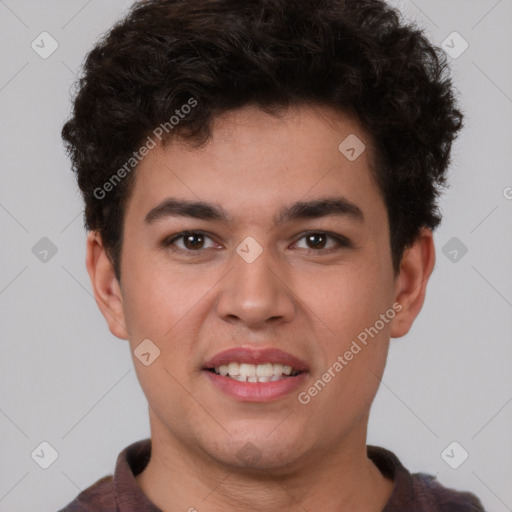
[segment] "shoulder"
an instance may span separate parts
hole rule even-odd
[[[83,491],[71,502],[58,512],[116,512],[117,510],[115,499],[113,480],[113,476],[109,475],[102,478]]]
[[[71,502],[58,512],[118,512],[119,507],[125,504],[129,504],[128,510],[147,511],[159,511],[146,497],[136,483],[135,476],[143,470],[149,459],[151,451],[151,441],[150,438],[137,441],[126,447],[120,452],[117,458],[114,474],[105,476],[83,491]]]
[[[434,476],[424,473],[416,473],[412,475],[415,499],[419,502],[423,503],[426,510],[438,512],[486,512],[478,497],[471,493],[466,491],[461,491],[446,487],[436,480]]]
[[[377,446],[367,445],[368,456],[376,465],[384,476],[394,481],[393,490],[383,512],[486,512],[480,501],[473,493],[453,489],[444,486],[432,475],[422,472],[411,474],[403,465],[399,459],[392,451]]]

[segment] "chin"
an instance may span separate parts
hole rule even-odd
[[[247,435],[247,431],[243,437],[232,436],[221,446],[217,446],[215,450],[208,450],[210,454],[218,463],[235,468],[241,471],[258,472],[263,472],[273,471],[274,475],[296,467],[307,453],[300,439],[287,435],[286,439],[276,436],[271,439],[268,435],[269,429],[263,435]],[[297,447],[301,447],[300,452]]]

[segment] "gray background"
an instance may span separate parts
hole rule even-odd
[[[127,343],[111,336],[94,302],[84,263],[86,238],[81,219],[82,203],[60,140],[60,130],[70,111],[70,88],[83,58],[96,39],[131,5],[131,0],[78,0],[56,1],[0,0],[0,174],[0,222],[3,241],[0,274],[1,349],[0,364],[0,511],[56,511],[99,478],[112,473],[118,453],[130,443],[149,436],[146,401],[136,379]],[[512,175],[511,171],[512,57],[512,0],[446,0],[394,2],[439,44],[456,30],[470,45],[457,59],[450,58],[467,125],[455,147],[450,189],[441,200],[445,221],[436,234],[437,264],[428,289],[426,303],[411,332],[404,338],[392,340],[388,365],[371,414],[368,442],[393,450],[409,470],[433,473],[445,486],[474,491],[490,511],[512,510],[512,346],[510,342],[512,327]],[[60,44],[50,58],[42,59],[30,45],[45,30]],[[45,440],[58,452],[58,459],[47,469],[42,469],[30,455]],[[470,456],[458,469],[452,469],[440,455],[455,440]],[[31,250],[45,236],[58,248],[44,263]],[[445,244],[463,243],[469,252],[453,261],[453,246]],[[447,450],[451,464],[461,460],[461,447]],[[460,41],[453,40],[454,51],[461,48]]]

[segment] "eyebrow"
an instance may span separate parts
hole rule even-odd
[[[347,217],[362,223],[365,219],[362,210],[355,204],[343,197],[328,197],[307,201],[299,201],[282,208],[279,213],[274,219],[274,223],[278,225],[288,222],[305,219],[314,219],[329,216]],[[172,198],[167,198],[149,211],[146,215],[144,220],[147,225],[168,217],[189,217],[197,219],[213,221],[220,221],[228,224],[231,219],[227,212],[215,204],[203,201],[194,201]]]

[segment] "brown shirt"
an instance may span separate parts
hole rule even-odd
[[[368,456],[385,476],[394,480],[394,487],[388,502],[382,512],[485,512],[480,500],[471,493],[458,491],[444,487],[433,476],[423,473],[411,474],[401,463],[394,453],[383,448],[367,445]],[[75,499],[59,512],[162,512],[144,494],[134,478],[143,470],[149,461],[151,452],[151,439],[145,439],[129,445],[118,455],[114,475],[105,476],[79,494]]]

